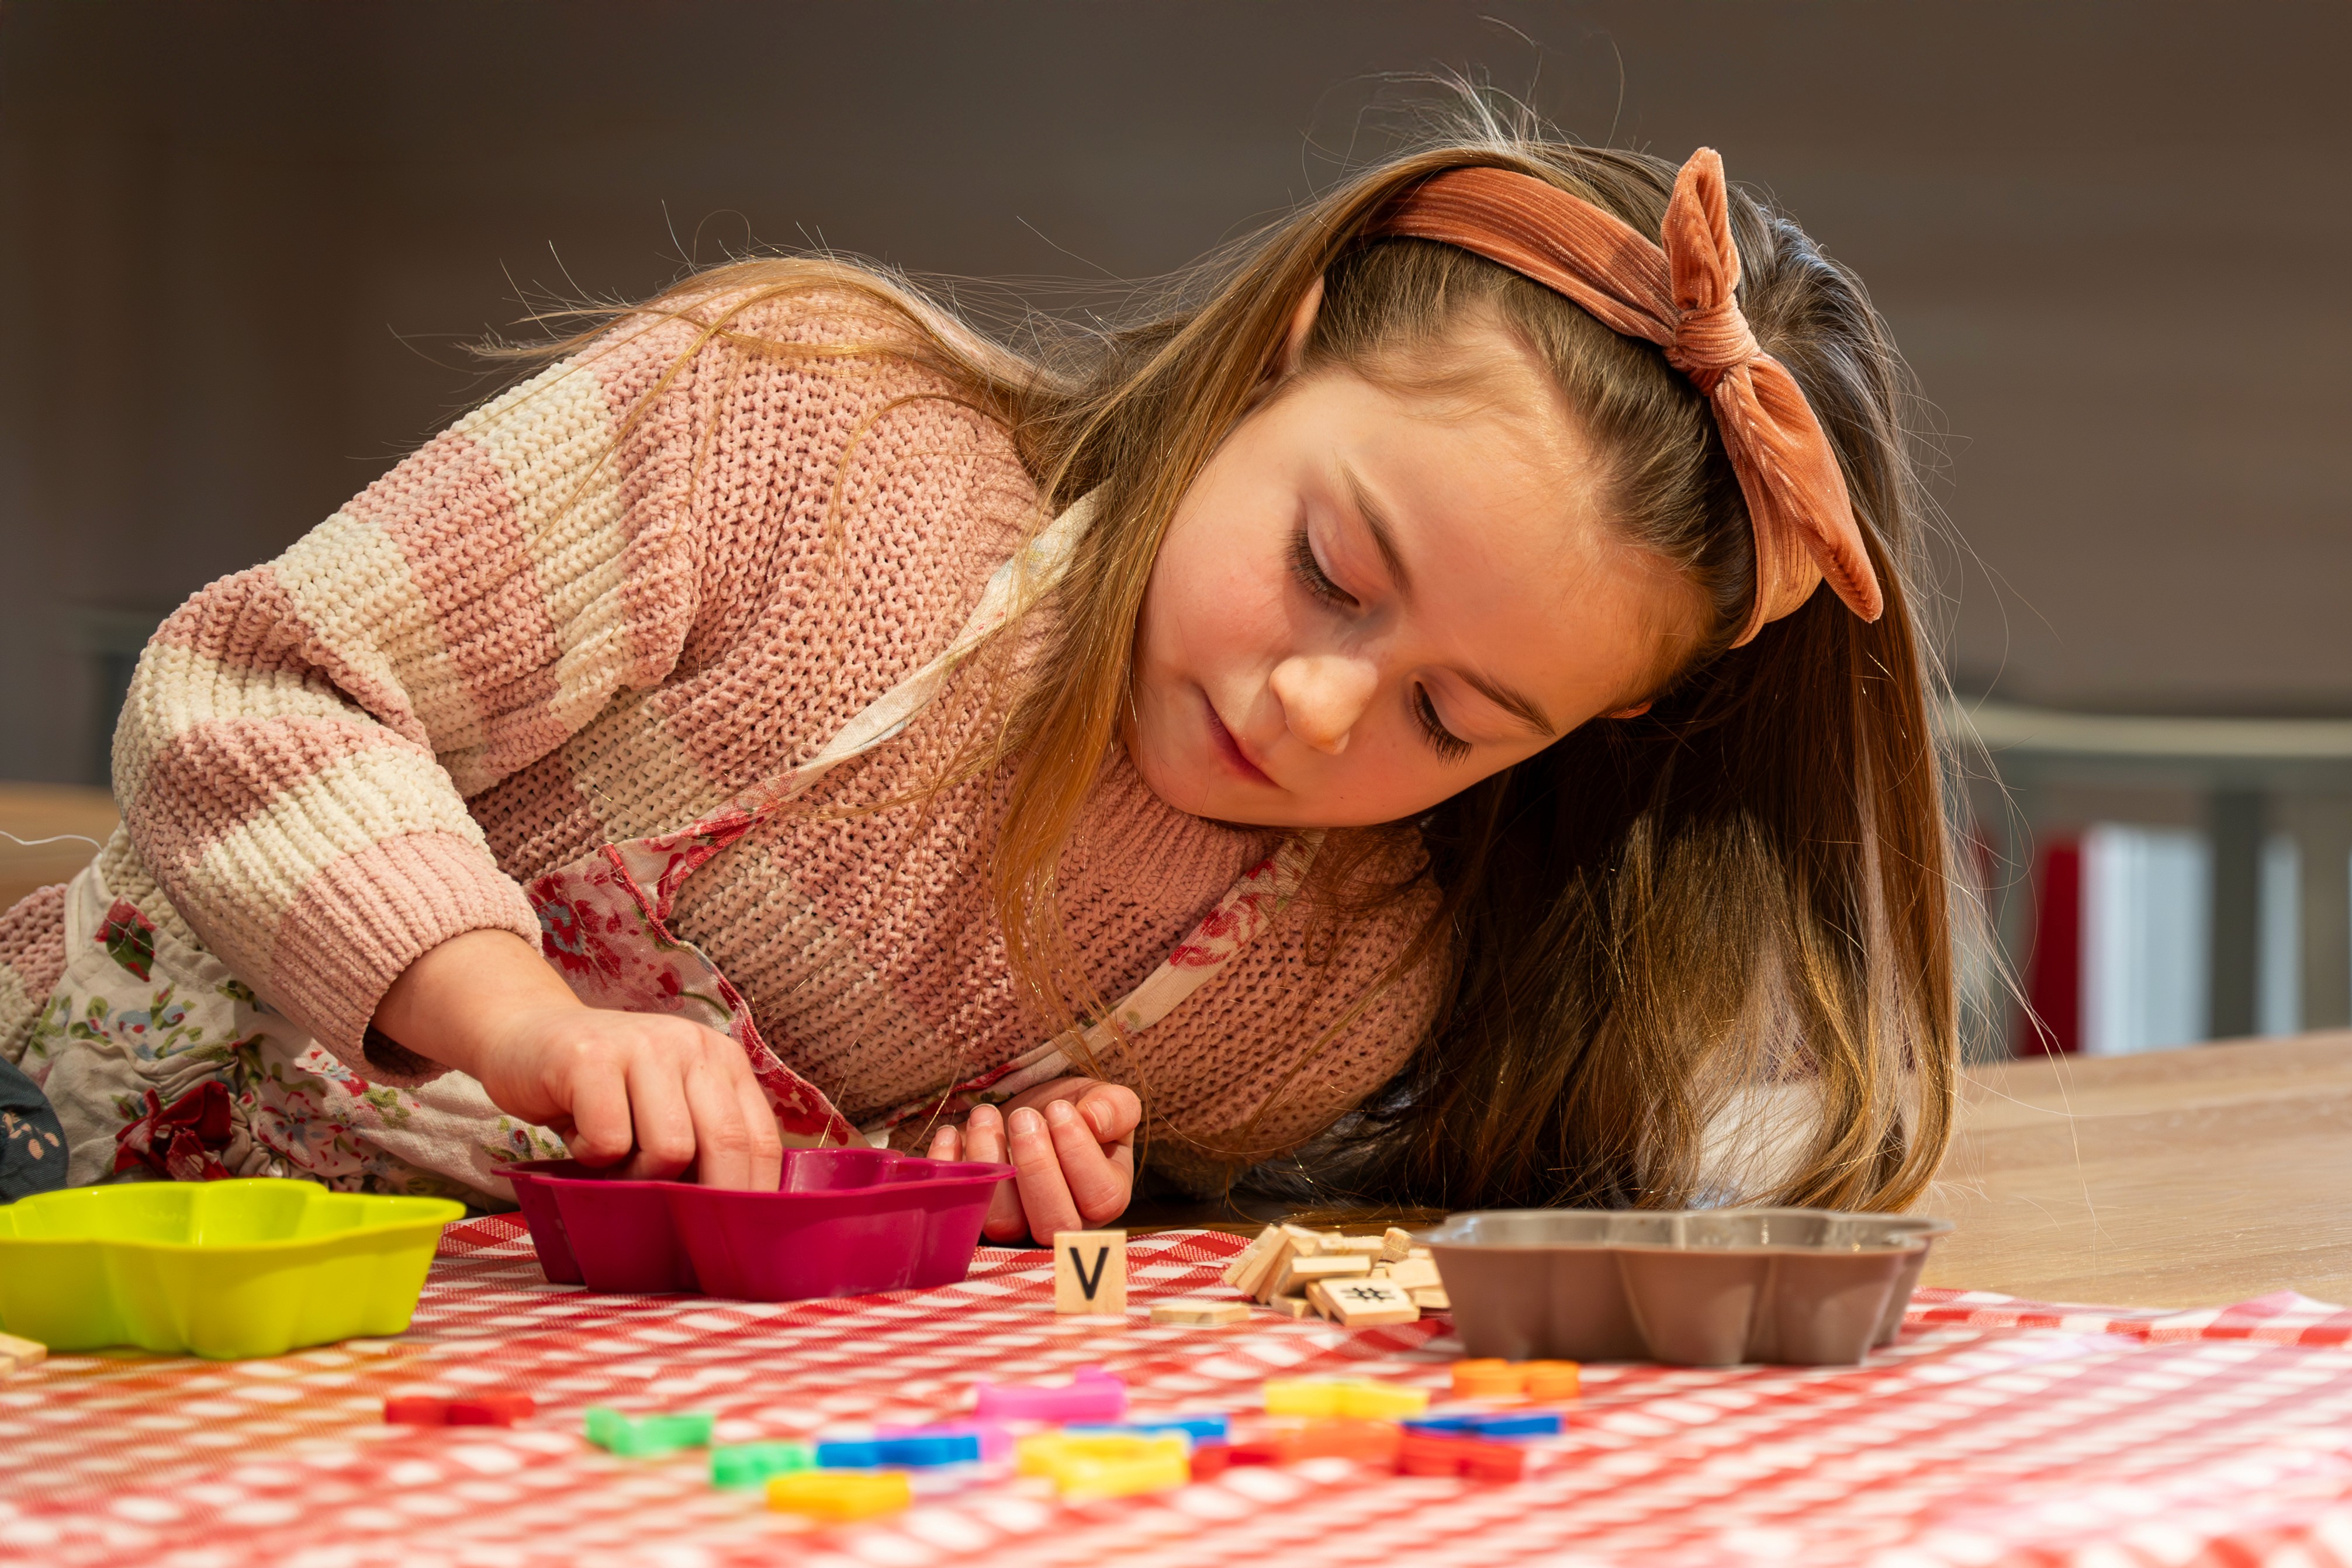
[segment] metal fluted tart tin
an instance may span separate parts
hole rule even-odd
[[[1731,1208],[1672,1212],[1577,1209],[1490,1211],[1456,1214],[1422,1238],[1431,1247],[1467,1355],[1509,1359],[1647,1360],[1706,1367],[1747,1363],[1859,1364],[1873,1346],[1893,1342],[1935,1237],[1951,1229],[1948,1220],[1801,1208]]]

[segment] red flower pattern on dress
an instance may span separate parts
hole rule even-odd
[[[119,898],[114,900],[96,937],[116,962],[141,981],[148,981],[155,952],[154,927],[130,901]]]
[[[143,1166],[175,1180],[219,1180],[230,1176],[215,1155],[228,1145],[234,1130],[231,1096],[224,1082],[207,1078],[167,1105],[153,1088],[143,1092],[147,1113],[116,1133],[118,1150],[112,1169],[118,1173]]]

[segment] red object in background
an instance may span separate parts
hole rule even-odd
[[[1407,1431],[1401,1441],[1395,1462],[1398,1474],[1431,1476],[1462,1475],[1479,1480],[1517,1481],[1524,1472],[1526,1451],[1516,1444]]]
[[[535,1404],[530,1396],[515,1393],[489,1393],[449,1400],[446,1423],[450,1426],[483,1426],[509,1427],[533,1414]]]
[[[417,1396],[394,1396],[384,1402],[385,1423],[413,1426],[474,1426],[509,1427],[532,1414],[536,1406],[530,1396],[515,1393],[487,1393],[454,1398]]]
[[[2051,844],[2043,852],[2035,885],[2038,900],[2025,990],[2032,1011],[2017,1033],[2019,1055],[2079,1052],[2082,1038],[2082,852],[2079,841],[2067,840]]]

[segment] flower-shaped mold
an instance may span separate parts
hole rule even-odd
[[[1952,1227],[1941,1219],[1800,1208],[1748,1208],[1671,1212],[1564,1209],[1455,1214],[1423,1239],[1431,1246],[1467,1356],[1512,1359],[1646,1360],[1709,1367],[1751,1362],[1810,1364],[1858,1364],[1872,1346],[1893,1341],[1934,1239]]]
[[[258,1178],[188,1183],[161,1182],[77,1188],[36,1195],[0,1208],[0,1329],[67,1352],[128,1343],[151,1351],[228,1359],[268,1356],[354,1336],[396,1334],[408,1327],[443,1226],[464,1216],[463,1205],[443,1198],[339,1193],[305,1180]]]
[[[542,1267],[550,1281],[625,1292],[697,1292],[744,1300],[782,1301],[944,1285],[961,1281],[968,1270],[994,1187],[1014,1174],[1007,1164],[936,1161],[877,1149],[787,1149],[777,1191],[729,1191],[677,1181],[625,1180],[604,1176],[572,1161],[528,1162],[507,1167]]]

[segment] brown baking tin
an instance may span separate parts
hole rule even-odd
[[[1454,1215],[1422,1238],[1431,1247],[1467,1355],[1509,1359],[1645,1360],[1709,1367],[1739,1364],[1853,1364],[1895,1338],[1934,1239],[1952,1228],[1946,1219],[1801,1208],[1728,1208],[1675,1212],[1571,1209],[1472,1212]]]

